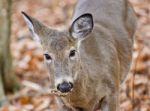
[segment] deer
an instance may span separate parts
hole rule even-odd
[[[119,111],[119,93],[120,87],[127,75],[130,69],[130,65],[132,60],[132,49],[134,41],[134,37],[136,29],[136,16],[133,8],[130,3],[126,0],[78,0],[75,7],[72,19],[70,25],[66,29],[60,30],[56,28],[52,28],[41,22],[37,19],[28,15],[27,13],[23,12],[22,13],[25,20],[34,40],[40,43],[43,49],[44,54],[44,60],[48,68],[50,79],[51,88],[54,89],[55,93],[59,92],[59,95],[56,97],[59,105],[58,111],[94,111],[98,110],[105,111]]]

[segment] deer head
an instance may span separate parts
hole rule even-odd
[[[80,44],[82,44],[82,41],[87,38],[90,33],[92,32],[93,26],[93,19],[91,14],[87,13],[84,14],[80,16],[74,21],[73,22],[69,29],[64,31],[60,31],[48,27],[36,19],[30,16],[23,12],[22,13],[24,18],[35,41],[40,42],[43,48],[44,52],[44,59],[46,63],[49,70],[51,82],[56,89],[63,93],[65,93],[71,91],[75,84],[74,84],[79,75],[78,74],[81,65],[80,62]]]

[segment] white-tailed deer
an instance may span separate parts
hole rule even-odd
[[[59,31],[54,29],[49,28],[34,18],[30,16],[23,12],[24,17],[35,40],[41,43],[45,53],[44,54],[45,62],[46,62],[50,73],[51,83],[51,87],[55,89],[61,93],[67,95],[59,97],[60,111],[94,111],[100,109],[103,111],[119,111],[119,86],[124,80],[129,70],[132,57],[132,53],[133,39],[136,27],[136,19],[135,14],[132,8],[129,3],[125,0],[78,0],[74,13],[71,26],[67,30],[63,31]]]

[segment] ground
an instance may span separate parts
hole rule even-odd
[[[40,20],[46,24],[50,26],[60,28],[65,28],[64,24],[68,24],[73,12],[73,7],[76,1],[72,0],[13,0],[12,13],[12,29],[11,44],[11,48],[13,59],[13,65],[15,73],[19,79],[21,86],[22,86],[20,90],[13,94],[8,94],[8,99],[10,102],[0,108],[0,111],[54,111],[57,107],[54,100],[54,96],[47,94],[47,89],[49,86],[49,82],[47,70],[43,62],[43,58],[41,46],[33,41],[21,14],[21,11],[24,11]],[[130,1],[134,8],[138,19],[138,26],[137,31],[135,37],[135,41],[133,51],[133,61],[132,66],[127,79],[121,87],[120,96],[120,103],[121,111],[150,111],[150,0],[131,0]]]

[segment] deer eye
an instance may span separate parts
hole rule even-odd
[[[75,57],[76,55],[76,50],[71,50],[69,56],[71,58]]]
[[[48,54],[44,54],[45,59],[48,60],[52,60],[51,56]]]

